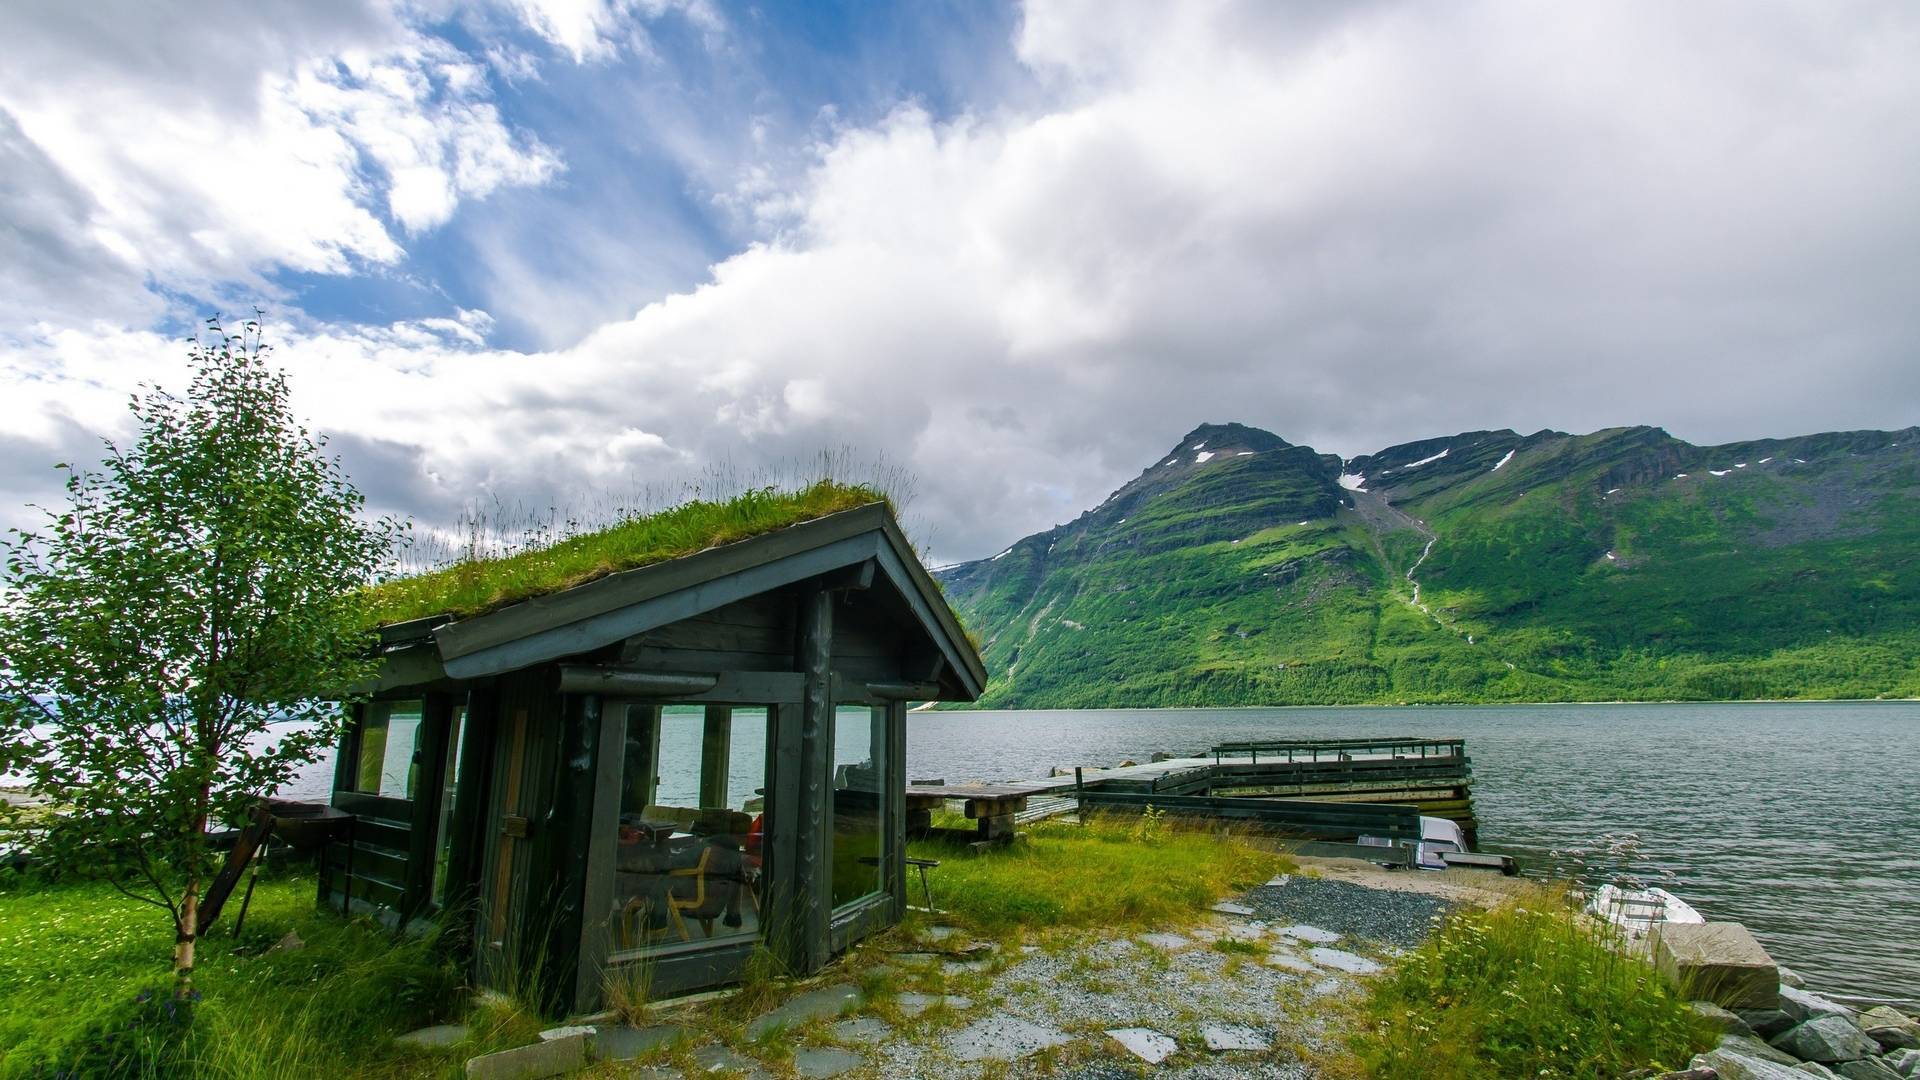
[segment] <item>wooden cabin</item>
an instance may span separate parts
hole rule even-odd
[[[905,715],[910,700],[973,701],[986,681],[980,658],[884,504],[875,503],[539,596],[476,616],[423,618],[382,628],[384,669],[372,700],[356,709],[340,746],[333,804],[355,815],[351,840],[328,848],[320,881],[322,901],[403,922],[441,918],[471,929],[473,975],[478,985],[536,985],[556,1010],[593,1011],[619,979],[646,983],[657,996],[737,982],[754,950],[765,946],[791,974],[813,973],[853,942],[899,921],[905,905]]]

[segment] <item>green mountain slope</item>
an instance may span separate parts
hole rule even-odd
[[[1591,434],[1476,432],[1396,446],[1346,462],[1240,424],[1200,426],[1164,457],[1076,521],[1020,540],[996,556],[939,572],[951,600],[981,638],[993,680],[982,705],[1007,707],[1920,696],[1920,431],[1851,432],[1699,448],[1653,428],[1612,429]]]

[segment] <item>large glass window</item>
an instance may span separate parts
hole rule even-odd
[[[418,774],[416,752],[423,711],[423,702],[419,700],[372,702],[365,706],[355,771],[355,791],[399,799],[412,799]]]
[[[886,744],[886,708],[843,706],[836,710],[834,732],[832,871],[833,906],[840,907],[878,892],[883,888],[885,778]]]
[[[467,709],[466,705],[455,705],[451,711],[442,776],[443,780],[436,826],[434,877],[431,894],[436,904],[443,904],[446,898],[447,880],[446,872],[452,845],[451,826],[459,777],[460,754],[465,737]]]
[[[754,936],[760,934],[761,863],[769,778],[766,759],[768,709],[757,707],[667,705],[628,707],[615,855],[615,887],[610,929],[616,950]]]

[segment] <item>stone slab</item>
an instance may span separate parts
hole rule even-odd
[[[684,1037],[688,1030],[677,1024],[662,1024],[639,1028],[623,1025],[604,1025],[598,1028],[594,1043],[595,1052],[598,1057],[609,1060],[622,1061],[628,1060]]]
[[[808,1047],[795,1051],[792,1064],[794,1072],[801,1077],[813,1080],[835,1077],[864,1065],[864,1059],[859,1055],[843,1049],[827,1047]]]
[[[590,1041],[596,1033],[596,1028],[589,1025],[567,1025],[540,1031],[538,1037],[543,1041],[554,1041],[575,1036],[586,1036]]]
[[[1318,965],[1353,974],[1362,975],[1374,974],[1383,970],[1383,966],[1374,961],[1347,951],[1324,947],[1316,947],[1307,951],[1308,958]]]
[[[1178,1052],[1178,1042],[1171,1037],[1149,1028],[1132,1028],[1109,1029],[1104,1032],[1130,1054],[1150,1065],[1157,1065]]]
[[[1246,1051],[1263,1052],[1271,1049],[1272,1041],[1268,1034],[1260,1029],[1241,1025],[1208,1024],[1201,1027],[1201,1034],[1207,1049],[1212,1052]]]
[[[1887,1055],[1883,1059],[1896,1073],[1904,1078],[1910,1078],[1920,1074],[1920,1050],[1904,1049]]]
[[[1256,914],[1255,909],[1247,905],[1229,901],[1222,901],[1211,906],[1210,910],[1217,913],[1237,916],[1248,917]]]
[[[1266,964],[1273,967],[1302,974],[1313,974],[1320,971],[1313,963],[1296,955],[1283,952],[1272,952],[1263,959]]]
[[[859,1043],[875,1043],[884,1040],[894,1030],[886,1022],[876,1017],[863,1017],[839,1022],[831,1028],[833,1036],[840,1041]]]
[[[1324,997],[1339,993],[1349,985],[1337,976],[1330,976],[1310,987],[1308,992],[1311,996]]]
[[[944,1044],[947,1052],[957,1060],[968,1062],[1017,1060],[1043,1050],[1071,1042],[1071,1036],[1059,1029],[1007,1014],[998,1014],[974,1022],[947,1037]]]
[[[583,1068],[588,1062],[588,1037],[577,1034],[568,1037],[536,1043],[473,1058],[466,1063],[466,1076],[471,1080],[541,1080]]]
[[[864,1000],[859,988],[848,983],[821,988],[798,995],[757,1018],[747,1025],[746,1034],[749,1039],[759,1039],[775,1029],[794,1027],[813,1020],[835,1017],[859,1007]]]
[[[933,995],[915,992],[901,993],[894,1000],[894,1004],[904,1016],[915,1017],[936,1006],[942,1006],[955,1011],[961,1011],[972,1007],[974,1001],[965,997],[954,995]]]
[[[1664,923],[1655,925],[1651,935],[1655,964],[1666,977],[1689,996],[1729,1008],[1766,1009],[1779,1007],[1780,993],[1778,965],[1745,927],[1733,922],[1702,923]]]
[[[725,1046],[715,1044],[699,1048],[692,1055],[695,1075],[718,1074],[742,1074],[749,1080],[767,1080],[768,1075],[760,1063],[753,1059],[742,1055]]]
[[[1320,945],[1330,945],[1340,940],[1341,934],[1321,928],[1303,924],[1296,924],[1279,929],[1277,933],[1285,937]]]
[[[471,1035],[467,1025],[449,1024],[432,1026],[412,1031],[398,1037],[395,1041],[403,1045],[426,1048],[439,1048],[450,1047],[466,1040]]]
[[[1172,951],[1188,947],[1194,944],[1193,939],[1177,934],[1163,932],[1144,934],[1139,940],[1143,944],[1166,951]]]

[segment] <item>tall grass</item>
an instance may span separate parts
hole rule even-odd
[[[1230,834],[1173,828],[1162,819],[1101,817],[1083,826],[1049,820],[1027,827],[1025,842],[976,854],[963,844],[936,839],[910,844],[910,854],[941,860],[931,877],[935,903],[955,921],[981,934],[999,935],[1020,929],[1093,926],[1119,928],[1175,926],[1197,922],[1220,896],[1262,883],[1287,867],[1285,858]]]
[[[1374,983],[1350,1046],[1368,1076],[1425,1080],[1463,1080],[1486,1077],[1614,1077],[1647,1067],[1656,1071],[1682,1067],[1691,1054],[1711,1044],[1712,1037],[1649,963],[1624,953],[1617,935],[1579,915],[1561,896],[1545,892],[1489,911],[1460,910],[1446,919],[1427,942],[1404,958],[1389,976]]]
[[[0,878],[0,1077],[63,1075],[259,1077],[353,1075],[388,1052],[393,1035],[444,1018],[459,1001],[460,976],[433,936],[398,936],[366,920],[349,920],[315,908],[315,880],[305,875],[262,879],[252,899],[243,937],[233,938],[231,915],[201,942],[193,985],[202,996],[187,1023],[171,1024],[166,1007],[172,936],[165,917],[97,882],[49,882],[20,874]],[[304,943],[299,948],[272,949],[290,930]]]

